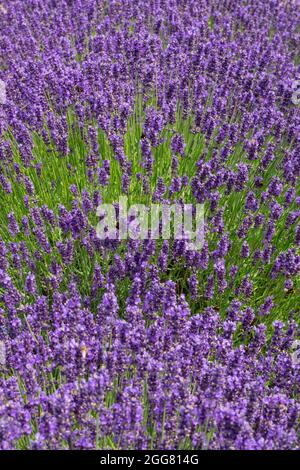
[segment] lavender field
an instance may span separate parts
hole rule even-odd
[[[80,449],[249,450],[300,449],[300,1],[291,0],[0,0],[0,450]],[[156,237],[147,229],[143,235],[141,211],[153,206],[173,209],[169,236],[163,236],[164,220],[160,219]],[[191,232],[184,227],[176,237],[174,216],[189,206],[198,244],[189,244]],[[124,200],[133,210],[125,221],[120,216]],[[194,217],[201,207],[201,225]]]

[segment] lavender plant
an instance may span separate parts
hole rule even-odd
[[[294,2],[270,0],[236,2],[161,0],[156,1],[52,0],[8,0],[0,5],[0,83],[5,85],[0,108],[0,449],[299,449],[300,367],[294,341],[299,338],[300,206],[300,121],[299,106],[292,100],[299,71],[300,7]],[[201,249],[187,249],[184,240],[99,239],[96,231],[98,206],[103,203],[117,204],[120,196],[126,196],[131,204],[204,204],[206,233]]]

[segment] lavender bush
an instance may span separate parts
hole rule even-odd
[[[300,7],[297,1],[267,0],[224,1],[210,0],[107,1],[103,0],[7,0],[0,3],[0,437],[0,449],[300,449],[300,368],[295,340],[299,339],[300,235],[300,112],[295,96],[300,70]],[[205,237],[202,249],[188,250],[184,240],[100,240],[96,232],[98,206],[102,203],[116,204],[122,194],[133,204],[174,203],[204,204],[205,216]]]

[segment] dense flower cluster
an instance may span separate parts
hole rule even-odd
[[[246,0],[242,2],[211,0],[104,1],[100,0],[9,0],[0,4],[0,81],[6,86],[0,109],[0,448],[54,449],[123,448],[283,449],[300,448],[299,429],[300,407],[300,361],[295,358],[294,341],[299,336],[300,210],[300,113],[292,98],[295,81],[299,75],[300,5],[282,0]],[[120,194],[137,203],[199,203],[205,206],[205,239],[201,249],[187,249],[185,240],[100,240],[96,234],[97,208],[103,201],[117,204]]]
[[[123,315],[119,316],[118,302],[113,284],[108,284],[95,316],[82,304],[80,295],[74,285],[69,286],[69,294],[56,293],[50,309],[46,298],[41,296],[34,303],[25,307],[28,327],[24,330],[15,316],[16,328],[11,327],[11,339],[8,346],[8,367],[15,371],[15,376],[2,381],[2,400],[1,413],[3,448],[10,447],[16,438],[32,434],[31,422],[35,423],[37,432],[33,440],[27,440],[33,448],[92,448],[96,445],[108,445],[110,439],[120,448],[148,448],[152,446],[172,449],[184,444],[198,448],[219,448],[256,449],[291,448],[299,444],[296,428],[300,405],[295,397],[299,394],[299,379],[300,365],[294,365],[289,351],[296,325],[291,321],[286,329],[281,321],[275,321],[273,337],[266,351],[266,326],[252,327],[254,316],[252,311],[234,303],[226,321],[222,322],[218,313],[212,307],[199,314],[191,316],[188,305],[183,296],[177,298],[175,282],[160,283],[157,275],[144,276],[141,271],[136,273]],[[246,339],[252,338],[248,345],[235,346],[237,330]],[[144,283],[149,283],[146,299],[142,301],[140,294]],[[20,394],[20,385],[27,398],[25,405]],[[7,329],[14,322],[7,319]]]

